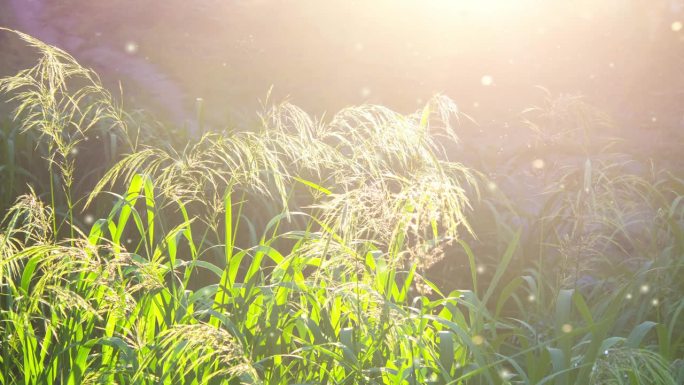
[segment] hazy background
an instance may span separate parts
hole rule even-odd
[[[208,118],[217,127],[242,124],[253,118],[271,85],[275,100],[286,98],[313,114],[332,113],[344,106],[366,102],[379,103],[403,112],[412,112],[434,93],[442,92],[453,98],[461,109],[488,130],[516,132],[523,109],[543,102],[544,94],[537,86],[546,87],[554,96],[563,93],[584,94],[589,102],[614,116],[620,136],[638,137],[637,144],[681,150],[684,121],[684,0],[598,0],[576,1],[488,0],[379,1],[261,0],[229,1],[39,0],[0,0],[0,25],[19,29],[68,50],[83,64],[94,68],[115,91],[120,81],[130,107],[151,109],[160,120],[175,124],[193,120],[196,98],[203,98]],[[31,62],[26,50],[9,34],[0,34],[0,75],[8,74]]]

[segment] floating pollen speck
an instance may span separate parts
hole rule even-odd
[[[504,380],[508,380],[512,378],[513,376],[513,375],[510,371],[506,369],[502,369],[499,374],[502,379]]]
[[[481,345],[484,343],[484,339],[483,337],[479,335],[476,335],[472,337],[472,340],[473,344],[477,345]]]
[[[680,21],[676,21],[672,23],[671,26],[672,31],[677,32],[682,31],[680,30],[684,29],[684,23],[683,23]]]
[[[366,87],[363,87],[360,91],[361,96],[364,98],[366,98],[370,96],[371,92],[370,88]]]
[[[650,288],[649,287],[648,285],[644,284],[645,285],[641,285],[640,290],[640,292],[646,294],[644,293],[648,293]]]
[[[543,159],[537,158],[539,159],[535,159],[532,163],[532,167],[535,169],[540,170],[544,168],[545,167],[545,163]]]
[[[483,75],[481,79],[481,84],[484,86],[491,86],[493,83],[493,77],[489,75]]]
[[[93,224],[94,220],[94,216],[89,214],[87,214],[86,216],[85,214],[84,220],[83,218],[85,224],[89,225]]]
[[[572,332],[573,328],[571,324],[566,324],[562,325],[561,329],[564,333],[568,333]]]
[[[125,51],[130,54],[135,54],[138,50],[138,44],[132,41],[130,41],[125,44]]]

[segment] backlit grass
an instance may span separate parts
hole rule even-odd
[[[631,170],[628,157],[588,145],[587,136],[594,125],[606,122],[580,103],[555,115],[552,107],[529,119],[541,138],[562,139],[570,156],[533,164],[543,189],[534,192],[534,208],[517,206],[479,170],[449,160],[463,117],[450,99],[438,94],[414,114],[404,115],[380,106],[353,106],[321,121],[288,103],[268,105],[254,131],[211,132],[182,144],[158,135],[124,112],[91,71],[81,67],[66,53],[19,34],[43,55],[36,66],[0,81],[0,91],[17,107],[14,119],[3,124],[1,141],[4,214],[0,234],[0,384],[678,384],[684,381],[682,256],[684,252],[684,180],[655,166],[644,172]],[[465,268],[449,275],[434,269],[454,255],[463,258]],[[521,166],[512,158],[507,185],[526,183],[515,173]],[[556,119],[557,132],[544,132],[534,120]],[[584,124],[579,132],[564,130],[567,122]]]

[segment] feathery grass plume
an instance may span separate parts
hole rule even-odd
[[[317,232],[315,233],[307,233],[305,238],[301,240],[297,247],[292,250],[291,256],[296,257],[304,261],[317,261],[319,267],[310,273],[310,277],[314,282],[321,281],[329,283],[340,282],[343,278],[356,277],[358,280],[367,269],[362,258],[372,241],[368,240],[352,240],[348,243],[338,236],[332,235],[328,233]]]
[[[18,264],[16,260],[12,261],[11,258],[19,249],[21,246],[20,240],[14,238],[9,234],[4,232],[0,232],[0,263],[2,264],[0,267],[0,284],[4,284],[6,277],[15,275],[18,269]]]
[[[427,131],[432,137],[439,138],[446,138],[448,141],[459,142],[459,138],[454,128],[456,124],[460,124],[460,120],[464,118],[468,120],[473,121],[470,117],[461,112],[455,102],[450,98],[442,94],[434,94],[427,102],[423,108],[410,117]]]
[[[591,373],[590,382],[592,384],[610,385],[633,384],[653,384],[672,385],[677,384],[673,378],[667,363],[658,354],[648,350],[622,347],[607,349],[600,358],[595,362]]]
[[[266,196],[273,196],[269,188],[269,181],[276,187],[277,198],[284,199],[286,195],[284,183],[287,174],[279,159],[257,135],[250,133],[241,133],[229,134],[207,133],[198,142],[187,146],[181,154],[172,149],[164,150],[153,147],[145,147],[125,157],[107,172],[90,194],[87,205],[107,186],[120,179],[129,181],[137,174],[147,175],[155,181],[155,186],[161,195],[171,201],[179,200],[183,202],[193,201],[206,203],[214,212],[220,212],[225,192],[235,188],[240,188],[257,192]]]
[[[53,207],[56,207],[57,194],[63,195],[69,220],[73,223],[73,206],[76,198],[72,196],[76,164],[75,160],[79,144],[88,139],[87,134],[96,129],[112,138],[112,143],[122,142],[130,148],[135,148],[134,143],[129,139],[125,113],[116,105],[111,95],[102,85],[96,73],[79,65],[72,56],[56,47],[52,46],[21,32],[0,28],[0,31],[7,31],[13,33],[39,52],[40,56],[37,64],[31,68],[22,70],[14,75],[0,79],[0,94],[8,95],[9,102],[17,104],[13,118],[21,122],[22,130],[36,132],[39,144],[45,148],[50,176],[50,193]],[[52,227],[54,232],[58,231],[57,217],[53,217]],[[61,186],[55,186],[56,177],[61,182]]]
[[[530,108],[523,111],[524,121],[534,133],[539,144],[554,146],[566,146],[570,143],[578,144],[580,149],[586,153],[590,151],[597,135],[603,133],[605,129],[613,127],[614,123],[608,115],[585,101],[581,95],[562,94],[554,97],[549,90],[541,88],[545,95],[545,99],[543,105]]]
[[[71,282],[72,277],[82,275],[89,276],[102,285],[102,289],[108,289],[123,278],[118,275],[122,268],[130,264],[119,263],[120,258],[106,259],[102,257],[111,255],[112,251],[107,245],[97,246],[87,241],[84,235],[77,231],[81,238],[56,242],[49,232],[52,213],[34,194],[28,194],[19,198],[16,203],[7,214],[2,227],[2,238],[4,242],[0,246],[0,269],[1,277],[8,279],[8,284],[13,290],[17,290],[16,281],[19,277],[19,273],[23,268],[22,285],[30,285],[22,287],[21,291],[30,290],[30,294],[16,300],[16,305],[26,304],[25,312],[39,311],[40,305],[48,305],[52,308],[78,306],[89,311],[93,310],[91,305],[78,293],[72,292],[70,288],[78,286]],[[26,273],[30,267],[30,276]]]
[[[301,171],[308,170],[319,176],[325,171],[324,177],[337,186],[354,187],[369,180],[382,180],[385,175],[395,175],[410,176],[413,172],[427,167],[438,168],[439,159],[447,158],[443,147],[439,140],[458,141],[451,122],[459,120],[457,108],[451,100],[438,94],[428,102],[422,111],[406,116],[382,106],[374,105],[364,105],[345,108],[334,115],[328,123],[316,121],[299,108],[288,103],[274,105],[262,118],[263,128],[261,134],[269,139],[290,168]]]
[[[345,108],[334,116],[325,131],[327,137],[338,138],[343,146],[342,150],[350,152],[347,157],[354,161],[354,169],[340,171],[344,172],[337,178],[343,181],[348,177],[352,183],[357,180],[357,174],[365,175],[366,179],[383,180],[386,174],[410,177],[414,173],[429,169],[439,169],[439,159],[445,159],[443,149],[429,131],[429,116],[420,121],[415,115],[405,116],[382,106],[370,105]],[[452,128],[448,125],[447,132],[452,133]],[[454,134],[449,139],[456,139]],[[447,115],[449,111],[441,111]],[[430,102],[425,108],[430,108]]]
[[[320,178],[322,171],[338,167],[343,161],[336,150],[323,140],[325,136],[325,127],[323,123],[316,121],[300,108],[287,102],[283,102],[267,109],[266,113],[261,114],[261,126],[259,135],[266,139],[273,152],[284,162],[285,167],[293,172],[297,171],[301,172],[306,171],[312,173]]]
[[[0,29],[16,34],[30,46],[38,50],[41,56],[36,66],[21,71],[14,75],[0,79],[0,91],[10,95],[9,100],[18,104],[14,116],[21,120],[24,130],[36,130],[53,146],[54,152],[50,154],[53,162],[57,156],[63,161],[69,160],[72,149],[83,140],[88,131],[96,127],[117,132],[122,140],[128,140],[128,130],[125,114],[115,102],[110,93],[102,85],[98,75],[94,72],[81,66],[72,56],[58,48],[47,44],[22,32],[1,28]],[[66,164],[59,167],[70,167]]]
[[[551,242],[571,266],[567,266],[571,275],[564,278],[574,280],[585,270],[594,268],[603,264],[608,266],[623,265],[635,270],[661,253],[662,248],[673,241],[669,233],[661,231],[663,227],[662,209],[668,205],[668,199],[651,181],[626,170],[629,162],[613,157],[602,158],[596,157],[587,160],[583,166],[569,165],[558,170],[559,178],[548,187],[547,203],[543,214],[554,232]]]
[[[29,193],[19,197],[8,211],[5,216],[2,223],[7,240],[15,239],[21,243],[18,244],[41,244],[53,241],[53,236],[50,225],[53,217],[53,208],[44,204],[37,196],[31,187],[29,187]]]
[[[2,261],[4,271],[6,263],[16,262],[18,272],[2,284],[2,334],[0,340],[3,347],[3,369],[19,373],[33,383],[47,383],[61,377],[63,382],[76,369],[83,371],[83,366],[76,363],[65,365],[62,354],[75,354],[83,349],[82,343],[85,336],[91,336],[94,325],[102,322],[112,313],[104,314],[100,305],[107,306],[99,300],[99,296],[110,288],[93,286],[92,281],[99,272],[101,265],[97,250],[86,241],[67,240],[60,244],[41,244],[29,245],[9,256],[9,260]]]
[[[343,240],[350,243],[358,239],[371,239],[384,245],[388,245],[392,235],[392,230],[397,224],[397,216],[395,212],[391,193],[382,182],[373,183],[369,183],[341,193],[332,193],[328,198],[314,206],[320,213],[320,220],[332,231],[340,234]]]
[[[21,259],[16,255],[28,245],[37,244],[47,244],[52,241],[51,226],[52,211],[50,207],[46,207],[37,197],[31,189],[31,192],[18,198],[13,206],[8,211],[0,224],[0,284],[5,284],[5,280],[12,280],[18,276],[21,265]]]
[[[28,314],[41,314],[43,311],[42,307],[47,306],[53,311],[58,309],[62,311],[73,306],[79,306],[84,310],[96,315],[96,312],[86,300],[81,300],[82,294],[74,291],[76,286],[72,279],[82,274],[96,274],[101,271],[102,265],[96,248],[84,241],[78,241],[65,244],[48,244],[28,246],[12,257],[21,261],[25,265],[30,263],[32,274],[27,276],[26,271],[22,277],[22,286],[26,281],[30,286],[17,291],[29,290],[21,300],[17,299],[16,304],[24,312]]]
[[[161,333],[159,347],[163,349],[162,361],[166,370],[162,377],[175,381],[183,381],[192,373],[196,380],[202,383],[209,383],[214,379],[222,378],[226,379],[239,378],[242,383],[251,384],[260,384],[259,376],[249,360],[245,355],[239,341],[230,333],[207,324],[188,324],[175,326]]]
[[[325,227],[339,233],[344,240],[372,239],[386,247],[403,232],[410,230],[417,241],[457,238],[459,227],[470,231],[464,212],[470,207],[468,195],[473,191],[478,194],[475,174],[462,165],[446,161],[446,151],[441,140],[458,142],[452,124],[459,119],[458,110],[452,100],[437,94],[422,110],[413,115],[405,116],[381,106],[367,105],[346,108],[334,115],[329,123],[316,122],[298,108],[286,103],[272,108],[264,120],[265,136],[269,137],[285,158],[284,163],[299,166],[300,173],[308,171],[323,179],[320,183],[325,186],[335,186],[331,194],[313,205]]]
[[[393,263],[401,261],[404,256],[408,257],[409,264],[416,263],[422,268],[427,268],[436,262],[439,258],[437,254],[424,252],[445,242],[458,239],[460,230],[464,229],[472,234],[465,213],[470,206],[467,193],[458,177],[463,177],[467,184],[475,185],[474,177],[466,170],[459,169],[454,177],[437,172],[415,175],[411,178],[385,176],[384,180],[366,184],[339,194],[333,194],[326,200],[314,206],[321,212],[321,220],[327,228],[338,233],[348,244],[358,240],[368,239],[395,257]]]
[[[397,332],[407,316],[389,301],[381,294],[368,285],[351,280],[345,283],[340,283],[327,289],[329,294],[324,305],[330,307],[335,306],[336,299],[341,299],[343,306],[347,308],[347,321],[349,326],[355,326],[361,328],[367,328],[371,329],[375,327],[380,326],[385,322],[390,323],[388,331]],[[399,337],[396,333],[394,337]]]

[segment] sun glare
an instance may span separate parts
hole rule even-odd
[[[529,12],[531,7],[533,7],[535,3],[539,3],[539,0],[452,0],[432,0],[440,2],[445,6],[451,7],[459,11],[467,12],[471,12],[477,15],[492,15],[504,13],[509,15],[512,13],[522,13]],[[431,0],[428,0],[428,5]]]

